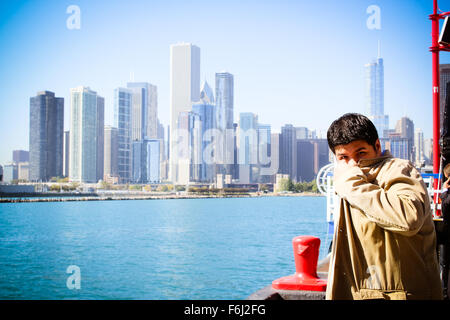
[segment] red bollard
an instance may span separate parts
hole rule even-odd
[[[316,272],[319,253],[320,239],[312,236],[298,236],[293,239],[294,259],[295,259],[296,273],[293,275],[280,278],[273,281],[271,286],[275,289],[286,290],[296,290],[319,291],[326,291],[327,280],[318,278]]]

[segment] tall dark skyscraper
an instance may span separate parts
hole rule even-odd
[[[29,141],[30,155],[29,176],[31,181],[48,181],[50,178],[63,175],[63,147],[64,125],[64,98],[56,97],[54,93],[49,91],[38,92],[36,96],[30,98],[30,136]]]
[[[440,70],[440,86],[439,90],[440,96],[440,128],[442,128],[444,110],[446,97],[447,93],[446,91],[447,86],[447,82],[450,82],[450,64],[440,64],[439,68]]]
[[[288,174],[292,180],[297,181],[297,153],[296,132],[296,128],[291,124],[287,124],[281,128],[280,140],[279,143],[280,153],[279,157],[280,161],[280,168],[279,173]]]

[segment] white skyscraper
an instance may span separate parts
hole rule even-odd
[[[179,163],[178,159],[179,152],[185,153],[181,150],[178,150],[178,141],[183,134],[179,129],[178,124],[179,112],[190,112],[192,103],[200,100],[200,48],[189,43],[171,44],[170,51],[170,143],[170,153],[169,180],[175,183],[179,182],[178,176],[189,176],[189,172],[183,171],[189,170],[189,166],[183,161]],[[180,170],[184,173],[179,174]]]
[[[417,165],[421,164],[425,162],[425,157],[424,140],[424,136],[423,132],[420,128],[416,128],[418,129],[415,129],[414,143],[415,149],[415,164]]]
[[[71,115],[70,146],[69,177],[70,181],[85,182],[97,182],[97,137],[98,133],[97,96],[96,92],[87,87],[81,86],[70,90],[71,98]]]

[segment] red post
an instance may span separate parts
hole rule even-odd
[[[437,13],[437,0],[434,0],[434,13],[431,18],[432,22],[432,45],[431,49],[432,53],[432,75],[433,97],[433,173],[439,173],[440,161],[440,148],[439,144],[440,136],[440,91],[439,93],[440,85],[439,58],[439,45],[438,41],[439,35],[439,21],[440,17]]]
[[[437,4],[437,0],[433,0],[433,14],[429,16],[432,23],[432,30],[431,34],[432,38],[432,46],[429,48],[432,53],[432,83],[433,105],[433,174],[439,174],[440,170],[440,115],[440,82],[439,59],[439,50],[440,52],[439,43],[439,21],[442,17],[437,12],[438,8]],[[437,190],[440,188],[438,179],[434,179],[434,189]],[[434,203],[437,203],[438,194],[434,193]],[[440,215],[440,212],[436,211],[436,215]]]
[[[277,279],[272,282],[272,286],[274,289],[285,290],[296,290],[319,291],[326,291],[327,281],[318,277],[316,272],[319,253],[320,239],[312,236],[298,236],[292,240],[294,255],[296,274]]]

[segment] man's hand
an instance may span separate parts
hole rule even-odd
[[[358,176],[363,174],[361,170],[358,165],[358,163],[351,159],[347,161],[345,160],[338,160],[334,169],[334,182],[335,192],[341,197],[345,197],[344,195],[350,190],[352,182],[348,183],[353,176],[353,178],[359,180]]]
[[[450,177],[444,182],[443,187],[445,189],[449,189],[450,183]]]
[[[343,160],[338,160],[334,169],[334,174],[335,178],[338,178],[342,174],[352,168],[358,166],[358,163],[356,162],[352,159],[351,159],[347,161]]]

